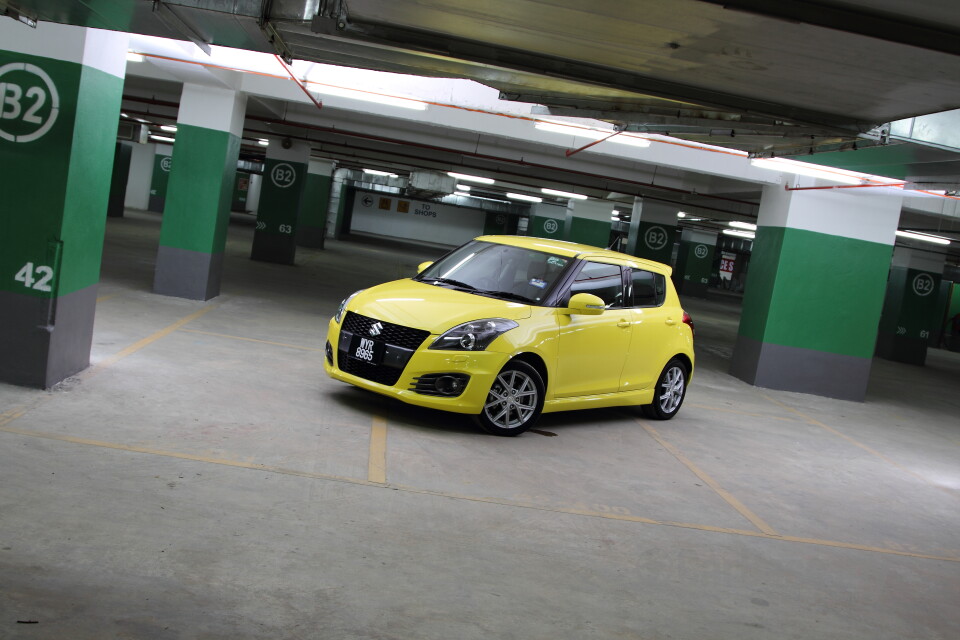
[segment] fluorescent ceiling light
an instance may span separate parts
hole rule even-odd
[[[387,171],[375,170],[367,169],[362,169],[363,173],[373,175],[389,177],[394,178],[398,177],[398,175]]]
[[[650,140],[622,133],[613,137],[615,130],[599,130],[576,125],[540,121],[535,123],[535,128],[542,131],[578,136],[598,140],[609,137],[610,142],[640,147],[646,147],[650,146]]]
[[[426,110],[427,104],[418,100],[389,96],[363,91],[338,87],[326,86],[313,84],[310,89],[324,95],[328,95],[391,106],[415,110]]]
[[[153,134],[149,135],[150,140],[151,139],[162,142],[167,142],[171,143],[175,142],[175,138]]]
[[[455,189],[459,191],[470,191],[471,187],[467,185],[457,184],[456,183],[455,188]]]
[[[552,195],[562,197],[573,199],[583,200],[587,200],[589,196],[579,194],[546,188],[542,188],[541,192],[548,195]]]
[[[677,217],[680,218],[684,218],[688,215],[685,212],[681,211],[680,210],[677,214]]]
[[[902,237],[928,242],[941,245],[950,245],[951,241],[946,238],[923,233],[897,230],[895,235]]]
[[[458,190],[454,192],[454,195],[466,197],[472,197],[470,193],[463,191]]]
[[[169,132],[175,132],[177,131],[177,127],[173,125],[162,125],[160,128],[161,130]]]
[[[447,175],[458,179],[464,181],[471,182],[475,182],[485,184],[495,184],[495,180],[489,178],[470,175],[452,172],[448,172]]]
[[[520,200],[538,203],[542,202],[542,198],[537,197],[524,194],[514,193],[508,192],[505,197],[516,200]]]
[[[140,54],[130,51],[128,51],[126,55],[126,60],[129,62],[141,62],[144,60],[144,56]]]
[[[750,223],[739,221],[729,221],[728,224],[729,226],[747,230],[752,231],[757,231],[757,225]]]
[[[150,124],[150,121],[145,119],[139,118],[133,118],[137,121],[144,124]]]
[[[260,145],[265,146],[269,146],[270,143],[268,139],[258,139],[257,142]]]
[[[845,170],[818,166],[807,163],[780,158],[767,159],[763,158],[755,158],[750,161],[753,166],[765,169],[823,179],[853,185],[861,184],[865,179]]]
[[[755,239],[755,233],[750,231],[734,229],[724,229],[723,232],[724,234],[733,236],[746,238],[751,239]]]
[[[125,118],[129,118],[129,115],[123,112],[120,113],[121,117]]]

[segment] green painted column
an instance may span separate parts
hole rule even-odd
[[[672,278],[679,293],[683,296],[706,298],[712,269],[717,240],[717,233],[688,229],[684,229],[680,237],[677,263],[673,272]]]
[[[786,191],[782,185],[764,187],[736,345],[731,362],[731,374],[756,386],[862,401],[865,396],[886,289],[887,278],[901,206],[901,198],[855,190]],[[802,179],[800,186],[817,185],[814,179]]]
[[[185,84],[182,93],[155,272],[154,291],[160,294],[197,300],[206,300],[219,295],[223,257],[244,117],[246,97],[232,90],[189,84]]]
[[[631,216],[626,252],[635,256],[666,264],[671,264],[673,248],[678,235],[677,222],[677,206],[646,199],[635,198]]]
[[[123,217],[126,194],[132,154],[132,143],[116,142],[107,213],[108,217]]]
[[[313,248],[323,248],[331,196],[332,176],[335,169],[335,163],[331,161],[310,160],[308,168],[298,221],[297,236],[297,245]]]
[[[937,254],[901,246],[895,248],[886,289],[886,294],[878,333],[876,355],[885,359],[917,365],[924,365],[931,336],[939,333],[942,314],[938,315],[938,297],[945,261],[945,254]]]
[[[165,207],[166,196],[172,165],[172,157],[173,149],[172,145],[157,143],[155,147],[154,163],[147,210],[162,213]]]
[[[484,235],[513,235],[517,233],[519,219],[517,215],[500,212],[491,211],[486,214],[484,224]]]
[[[128,35],[41,22],[35,30],[9,19],[0,19],[0,175],[4,176],[0,209],[0,381],[45,389],[88,366],[89,362],[104,232],[122,93]]]
[[[603,248],[607,247],[610,243],[613,207],[609,202],[600,200],[576,200],[572,199],[568,202],[564,228],[565,240]]]
[[[565,230],[567,212],[565,208],[559,206],[540,203],[531,207],[531,211],[527,231],[527,236],[554,239],[566,239]]]
[[[306,185],[310,150],[309,144],[299,141],[291,141],[286,149],[278,140],[272,140],[267,151],[258,209],[257,221],[250,259],[283,264],[294,264],[296,249],[296,235],[301,204]]]

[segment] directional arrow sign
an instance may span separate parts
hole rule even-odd
[[[256,230],[261,230],[266,228],[266,223],[262,221],[257,221],[256,226]]]

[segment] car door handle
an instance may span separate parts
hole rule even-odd
[[[665,324],[672,326],[676,324],[676,322],[672,317],[668,317],[665,321]]]
[[[621,328],[625,328],[630,327],[632,323],[628,320],[626,319],[620,319],[617,324],[617,326]]]

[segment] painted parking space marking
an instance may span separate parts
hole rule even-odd
[[[803,422],[804,420],[800,418],[787,416],[779,416],[761,413],[749,412],[733,409],[693,403],[687,403],[683,406],[689,408],[691,407],[710,411],[727,413],[767,419],[777,420],[791,422]]]
[[[501,498],[466,495],[394,484],[378,483],[360,479],[259,464],[249,461],[241,461],[210,457],[73,437],[68,435],[39,432],[0,425],[0,432],[133,453],[159,456],[176,459],[272,473],[314,480],[339,482],[354,485],[393,490],[448,499],[602,519],[630,522],[647,525],[680,528],[690,530],[800,544],[811,545],[922,559],[960,563],[960,557],[907,551],[839,541],[771,534],[760,531],[725,528],[700,524],[659,520],[622,513],[617,508],[605,511],[542,505]]]
[[[292,344],[233,335],[192,329],[186,329],[180,328],[179,332],[200,334],[227,339],[251,342],[294,349],[318,352],[323,352],[325,348],[317,347],[310,347]]]
[[[779,537],[778,532],[744,505],[734,496],[717,483],[714,479],[700,469],[676,447],[664,439],[652,426],[641,420],[637,420],[647,433],[665,449],[699,478],[725,501],[766,535]]]

